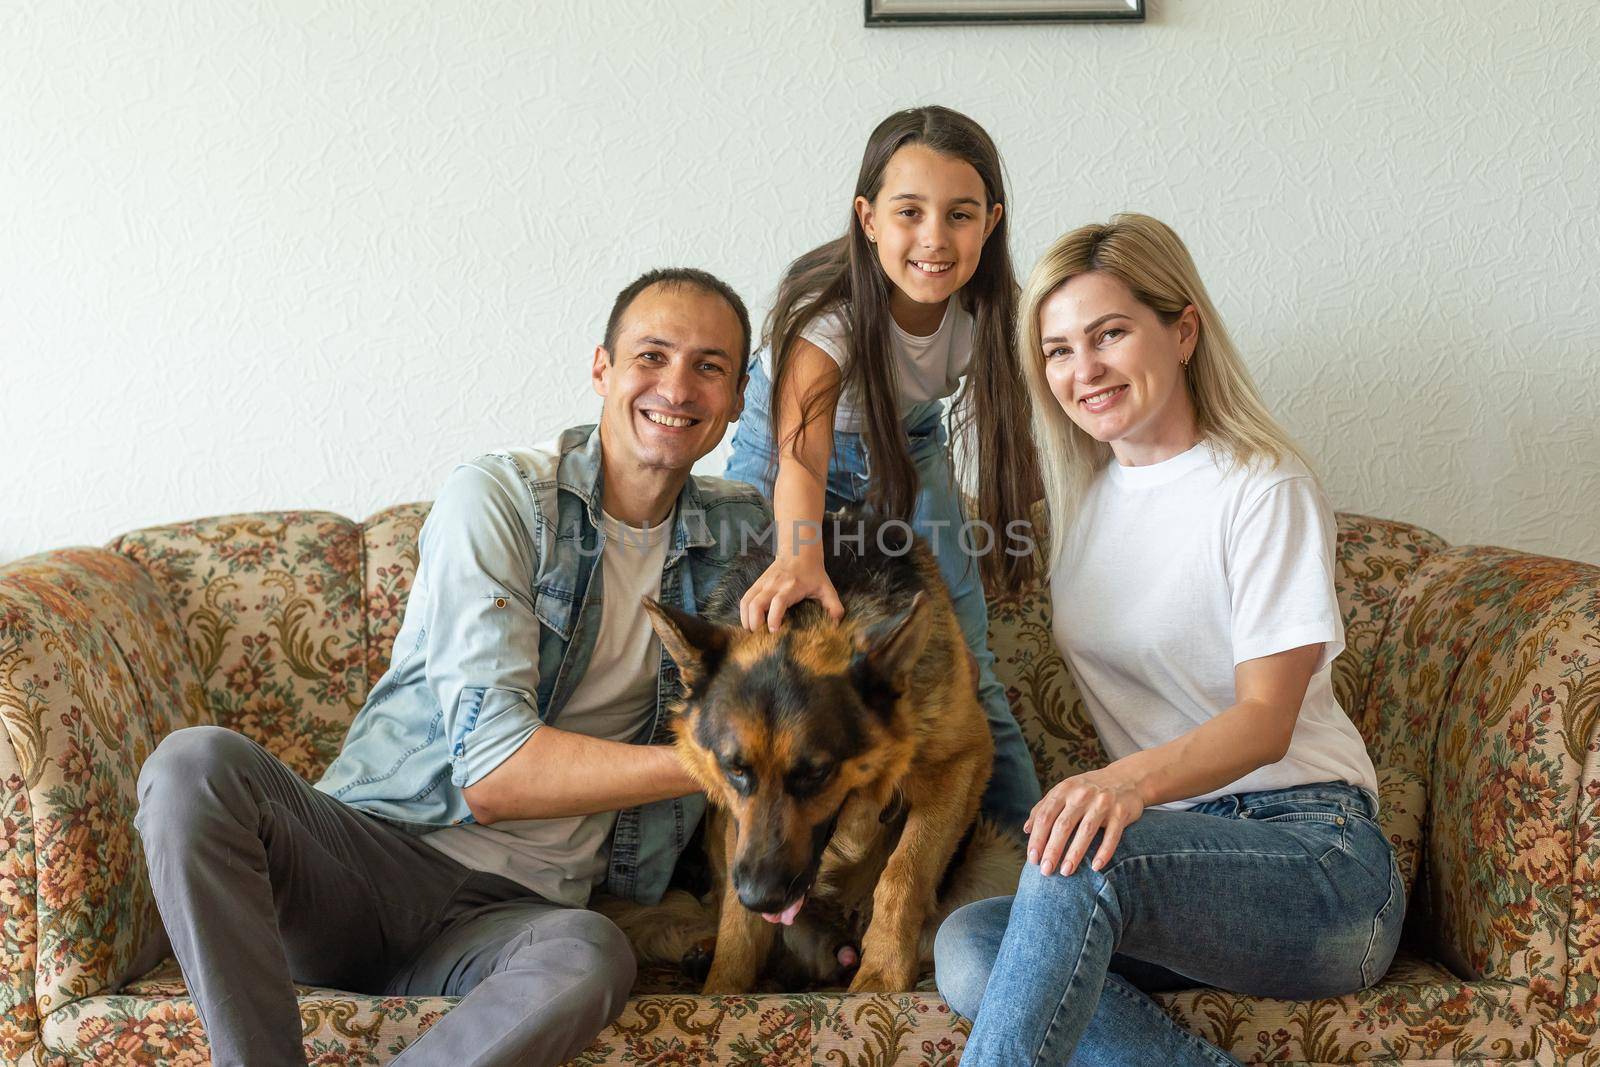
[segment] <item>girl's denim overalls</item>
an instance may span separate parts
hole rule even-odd
[[[962,529],[968,521],[956,486],[940,401],[917,404],[902,415],[910,454],[920,481],[910,525],[930,546],[949,588],[965,639],[978,664],[980,697],[995,744],[994,770],[982,803],[982,812],[1017,834],[1042,794],[1032,760],[1007,698],[994,673],[994,657],[987,647],[988,616],[977,556],[963,548]],[[737,424],[725,476],[758,487],[770,500],[775,476],[770,380],[761,355],[753,356],[742,416]],[[871,462],[863,434],[835,431],[828,473],[825,504],[827,511],[866,502]],[[997,552],[1005,548],[1004,531],[993,531],[992,538],[969,531],[964,543],[981,551],[987,543]]]

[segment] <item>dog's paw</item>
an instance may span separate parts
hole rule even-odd
[[[739,995],[750,994],[756,987],[756,974],[754,969],[744,970],[730,965],[730,961],[713,958],[712,964],[702,989],[702,995]]]
[[[849,993],[880,993],[903,992],[913,989],[915,985],[915,974],[909,973],[911,968],[878,966],[870,960],[863,962],[849,986]]]
[[[709,976],[715,952],[716,940],[713,936],[695,941],[680,959],[680,969],[684,975],[697,982],[704,983]]]

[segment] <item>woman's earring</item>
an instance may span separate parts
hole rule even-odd
[[[871,243],[876,243],[876,237],[870,234],[867,234],[867,240]]]

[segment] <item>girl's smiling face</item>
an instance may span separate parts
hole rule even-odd
[[[899,294],[891,294],[891,308],[905,300],[924,305],[937,305],[941,314],[944,302],[972,278],[980,259],[984,242],[1000,219],[1003,205],[989,206],[984,182],[973,165],[919,144],[908,144],[897,150],[886,165],[881,185],[874,200],[856,197],[855,208],[860,226],[876,247],[879,262]],[[901,307],[916,319],[916,309]]]
[[[1094,439],[1109,444],[1118,462],[1125,466],[1155,463],[1187,451],[1198,439],[1195,411],[1184,380],[1184,365],[1192,357],[1198,337],[1198,313],[1190,304],[1170,324],[1140,300],[1123,280],[1103,271],[1089,271],[1070,278],[1040,304],[1039,324],[1046,379],[1051,391],[1071,420]]]

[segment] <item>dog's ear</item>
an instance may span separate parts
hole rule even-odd
[[[910,671],[922,654],[931,630],[933,614],[927,597],[918,592],[909,608],[898,617],[858,634],[856,640],[858,652],[852,671],[865,695],[868,689],[885,685],[898,692],[901,687],[901,681]]]
[[[730,629],[700,617],[663,604],[646,595],[640,600],[649,616],[651,624],[667,653],[679,667],[680,674],[685,685],[691,687],[708,678],[719,666],[731,641]]]

